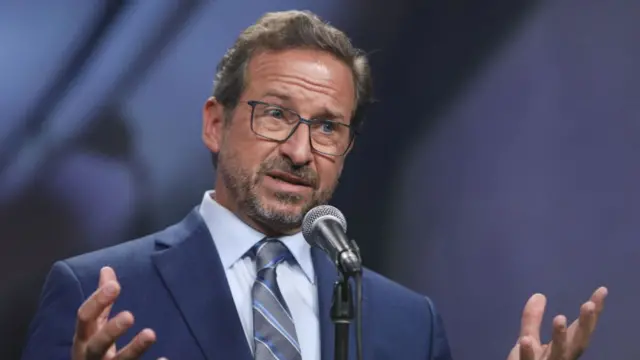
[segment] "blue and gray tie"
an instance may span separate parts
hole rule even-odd
[[[252,289],[254,330],[255,360],[301,360],[300,346],[297,339],[295,328],[291,314],[280,292],[276,278],[276,268],[279,264],[292,256],[284,244],[277,239],[267,239],[257,244],[255,254],[257,277]]]

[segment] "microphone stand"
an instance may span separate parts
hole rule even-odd
[[[355,274],[345,270],[338,264],[339,274],[339,278],[334,285],[333,300],[331,310],[331,319],[335,325],[334,360],[348,360],[349,354],[349,328],[354,318],[354,309],[353,298],[349,278]],[[357,344],[358,348],[357,355],[359,360],[362,356],[360,347],[361,345],[360,322],[357,323]],[[355,241],[351,239],[351,244],[356,253],[358,258],[360,258],[360,250]],[[360,308],[361,304],[357,303],[359,322],[361,315]],[[357,281],[358,290],[358,294],[361,294],[361,282]],[[361,300],[359,295],[358,302]]]
[[[348,277],[344,276],[344,274],[340,274],[340,279],[334,284],[333,300],[331,310],[331,318],[335,325],[335,353],[334,360],[348,360],[349,350],[349,327],[354,317],[353,302],[351,288]]]

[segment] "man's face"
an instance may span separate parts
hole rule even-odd
[[[266,233],[289,233],[298,231],[305,213],[316,205],[328,202],[336,188],[345,157],[324,155],[312,150],[308,126],[302,123],[285,143],[269,140],[259,136],[251,129],[251,108],[247,101],[259,101],[290,109],[307,119],[326,118],[348,124],[355,107],[355,91],[352,72],[348,66],[328,53],[311,50],[294,49],[276,52],[262,52],[252,58],[246,72],[246,86],[230,121],[224,124],[224,112],[221,105],[213,98],[205,104],[204,126],[204,141],[212,151],[218,153],[216,200],[258,229]]]

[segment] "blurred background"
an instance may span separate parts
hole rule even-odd
[[[211,92],[216,63],[241,31],[265,12],[292,8],[312,10],[348,33],[356,44],[371,54],[377,102],[349,159],[333,204],[346,214],[351,235],[360,243],[366,265],[397,281],[430,296],[442,312],[456,359],[504,359],[518,336],[521,310],[528,296],[541,291],[549,297],[544,336],[549,336],[552,316],[563,312],[573,319],[596,286],[607,284],[611,295],[586,359],[639,359],[638,336],[640,289],[636,277],[640,270],[640,57],[640,2],[635,0],[489,1],[278,0],[0,1],[0,240],[0,359],[17,359],[47,271],[55,260],[126,241],[177,222],[200,202],[203,192],[213,186],[214,173],[200,135],[202,105]]]

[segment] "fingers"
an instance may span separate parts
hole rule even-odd
[[[136,360],[156,341],[156,335],[150,328],[142,331],[126,346],[116,354],[115,341],[133,326],[134,316],[128,311],[121,312],[110,320],[108,318],[113,304],[120,293],[121,289],[114,271],[109,267],[103,267],[100,272],[98,288],[79,308],[77,315],[76,333],[74,339],[73,353],[84,359],[103,359],[106,353],[111,360]]]
[[[553,327],[551,347],[551,353],[548,359],[558,360],[565,359],[565,354],[567,354],[567,320],[565,316],[559,315],[554,318],[553,323]]]
[[[584,351],[588,345],[591,335],[595,327],[596,317],[595,305],[591,300],[581,306],[579,318],[576,322],[576,327],[572,337],[568,352],[571,359],[577,359]]]
[[[110,267],[104,266],[100,271],[99,283],[98,288],[105,286],[109,281],[116,281],[117,283],[117,278],[114,270]],[[103,311],[99,317],[99,321],[103,324],[107,322],[113,303],[110,303]]]
[[[77,313],[76,335],[76,340],[85,341],[89,339],[95,332],[97,328],[97,323],[98,317],[102,314],[105,309],[113,303],[119,294],[120,290],[120,286],[117,281],[109,280],[92,294],[80,307]]]
[[[567,355],[569,359],[577,359],[584,351],[588,345],[592,334],[595,329],[598,318],[604,307],[604,301],[609,291],[604,287],[600,287],[594,292],[589,300],[581,306],[579,318],[570,326],[568,330],[567,350]]]
[[[604,306],[604,301],[608,294],[607,288],[601,287],[594,292],[589,300],[580,307],[580,317],[567,328],[567,318],[561,315],[554,318],[552,340],[548,345],[540,345],[540,328],[546,304],[546,298],[541,294],[534,294],[527,302],[523,311],[521,323],[521,333],[518,343],[509,355],[509,359],[514,359],[519,352],[519,360],[533,360],[538,356],[542,356],[546,359],[553,360],[575,360],[585,351],[596,325],[599,316]]]
[[[581,353],[587,345],[592,334],[595,329],[599,316],[604,307],[604,301],[609,291],[604,287],[599,287],[592,295],[589,301],[583,304],[580,309],[580,313],[576,330],[573,341],[577,349],[576,353]]]
[[[120,313],[109,321],[88,340],[86,347],[86,356],[90,359],[102,359],[109,349],[121,335],[122,335],[134,324],[134,317],[130,312],[126,311]]]
[[[104,266],[100,271],[99,283],[99,287],[104,286],[107,282],[112,281],[117,281],[117,278],[114,270],[110,267]]]
[[[144,329],[126,346],[119,352],[113,360],[136,360],[142,356],[156,340],[156,335],[154,331],[150,329]]]
[[[529,336],[522,336],[519,341],[520,360],[535,360],[534,341],[533,337]]]
[[[585,334],[590,334],[594,329],[597,318],[596,311],[596,305],[592,301],[588,301],[581,306],[580,311],[578,327],[578,333]]]
[[[604,301],[609,292],[605,287],[601,287],[595,291],[588,302],[582,305],[580,312],[580,329],[585,332],[591,335],[595,329],[599,316],[602,311],[604,307]]]
[[[549,344],[545,344],[541,346],[541,351],[543,354],[547,352],[549,347]]]
[[[608,289],[605,287],[600,287],[593,293],[590,299],[595,305],[596,306],[595,311],[598,316],[603,309],[604,307],[604,301],[606,298],[608,294]]]
[[[527,302],[524,308],[521,321],[521,328],[520,337],[531,337],[531,340],[540,343],[540,328],[542,321],[546,304],[546,297],[541,294],[534,294]]]

